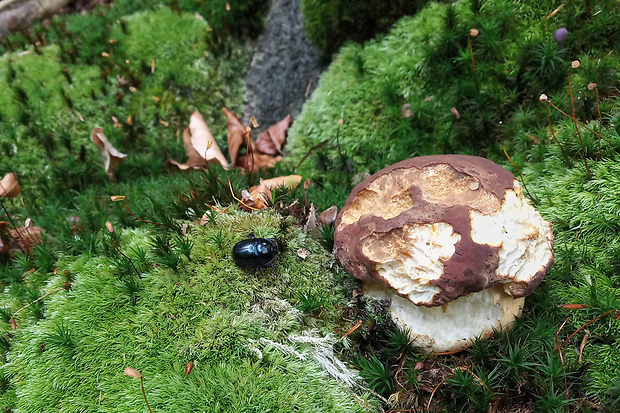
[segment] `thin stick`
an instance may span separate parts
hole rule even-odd
[[[341,337],[341,340],[347,337],[355,331],[360,327],[362,326],[363,322],[362,320],[359,320],[350,330]]]
[[[141,279],[141,276],[139,272],[135,266],[132,260],[126,255],[121,251],[115,243],[113,239],[112,232],[111,234],[111,241],[116,250],[124,257],[129,261],[135,271],[139,278],[140,277]]]
[[[468,32],[468,44],[471,56],[472,62],[473,72],[475,83],[477,88],[479,88],[476,74],[475,61],[473,50],[471,43],[470,35],[471,35],[473,29]],[[478,31],[476,29],[475,33],[477,36]]]
[[[12,315],[11,319],[14,319],[15,316],[22,311],[27,308],[34,304],[40,300],[46,297],[59,291],[64,289],[64,287],[61,287],[49,292],[35,300],[29,304],[23,307],[18,310]]]
[[[431,403],[434,396],[434,395],[438,389],[445,381],[446,380],[441,380],[439,384],[434,388],[427,403],[426,409],[429,410],[430,410]]]
[[[562,114],[571,119],[573,119],[573,117],[560,109],[550,101],[548,103],[555,109]],[[574,119],[578,124],[587,130],[594,134],[598,134],[598,133],[589,127],[578,120]],[[604,137],[602,137],[602,139],[609,143],[611,143],[609,140]]]
[[[573,333],[561,344],[561,348],[562,348],[567,344],[569,340],[579,332],[589,325],[593,323],[599,319],[613,312],[618,310],[614,309],[606,312],[600,315],[583,325]]]
[[[256,211],[260,210],[246,204],[241,200],[235,196],[230,179],[228,181],[230,190],[232,195],[234,199],[244,206],[252,210]]]
[[[565,366],[562,350],[563,344],[562,347],[559,343],[559,339],[558,338],[559,334],[566,324],[570,318],[571,317],[567,317],[566,319],[559,328],[556,333],[555,338],[556,345],[559,353],[562,366],[564,374],[566,374]],[[568,399],[568,387],[567,382],[566,375],[564,377],[565,395],[565,399]]]
[[[328,142],[326,141],[324,141],[311,147],[302,158],[299,163],[295,166],[295,170],[297,170],[300,166],[313,151],[323,146]]]
[[[163,226],[164,226],[164,224],[152,222],[141,218],[131,211],[127,203],[126,198],[124,201],[124,205],[128,212],[133,216],[139,220],[146,223],[154,225]]]
[[[551,101],[547,100],[545,101],[546,105],[546,113],[549,124],[552,137],[556,142],[560,148],[563,157],[566,161],[568,159],[566,156],[562,146],[555,134],[549,113],[549,108],[550,102]]]

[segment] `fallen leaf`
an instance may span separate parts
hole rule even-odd
[[[103,132],[103,128],[94,128],[91,133],[91,139],[97,146],[104,160],[104,167],[107,175],[113,180],[113,172],[117,164],[126,158],[128,156],[120,152],[112,146]]]
[[[245,154],[238,157],[235,166],[241,167],[249,171],[254,172],[259,169],[271,168],[275,166],[276,163],[282,160],[282,157],[280,156],[273,157],[273,156],[257,152],[255,152],[249,156]]]
[[[224,168],[228,168],[229,164],[219,148],[208,127],[204,119],[198,111],[195,111],[190,118],[190,123],[183,133],[183,140],[188,158],[187,163],[183,164],[171,159],[170,162],[182,170],[202,168],[211,163],[219,162]]]
[[[334,223],[336,219],[338,211],[338,209],[336,205],[332,205],[331,207],[322,212],[319,216],[319,220],[321,224],[326,225],[330,225]]]
[[[131,367],[126,367],[124,371],[124,374],[130,377],[139,378],[137,379],[142,379],[143,376],[142,375],[139,371]]]
[[[310,256],[311,255],[310,251],[307,250],[302,248],[299,248],[297,251],[297,255],[304,260]]]
[[[7,252],[11,255],[17,252],[24,252],[29,255],[34,248],[34,247],[42,243],[43,228],[32,226],[29,221],[26,226],[7,230],[8,226],[3,226],[2,229],[6,230],[6,235],[9,247]]]
[[[191,373],[191,372],[193,369],[193,361],[191,361],[185,365],[185,374],[186,376]]]
[[[579,350],[579,354],[578,363],[581,364],[583,363],[583,352],[589,338],[590,334],[591,333],[587,330],[586,329],[585,334],[581,342]]]
[[[289,116],[277,124],[268,129],[269,134],[260,138],[260,146],[252,140],[252,135],[251,128],[244,126],[236,115],[226,108],[222,108],[227,119],[228,141],[228,146],[232,164],[237,167],[243,168],[251,172],[264,168],[271,168],[283,158],[280,156],[275,156],[281,151],[281,147],[286,137],[286,132],[291,121]],[[247,149],[245,153],[241,152],[243,148]]]
[[[242,208],[247,209],[262,209],[268,207],[272,200],[271,191],[279,187],[284,187],[288,189],[294,189],[301,181],[302,177],[299,175],[289,175],[260,181],[259,185],[251,187],[249,191],[245,190],[242,191]]]
[[[292,121],[291,115],[288,115],[281,121],[271,126],[265,131],[259,134],[256,141],[256,149],[262,153],[275,156],[279,154],[282,155],[281,149],[286,137],[287,131]]]
[[[310,209],[308,216],[307,222],[304,226],[304,231],[307,232],[316,230],[318,225],[317,226],[317,221],[316,210],[313,204],[311,204]]]
[[[236,115],[223,106],[222,110],[226,116],[227,122],[228,139],[227,141],[232,164],[236,166],[241,166],[238,161],[238,157],[240,149],[248,146],[248,142],[253,146],[252,136],[251,132],[244,126]]]
[[[0,197],[12,198],[16,197],[20,194],[21,190],[17,177],[17,175],[14,171],[6,174],[0,181]]]

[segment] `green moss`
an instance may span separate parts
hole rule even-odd
[[[124,411],[140,409],[143,405],[139,383],[121,374],[127,365],[144,373],[149,402],[156,411],[182,410],[219,411],[362,411],[351,395],[307,359],[295,361],[263,347],[261,357],[257,357],[255,349],[261,338],[287,344],[287,335],[305,330],[297,306],[299,293],[313,290],[328,291],[334,300],[342,302],[345,293],[334,282],[335,269],[325,250],[299,230],[291,227],[281,232],[282,218],[271,212],[251,214],[231,209],[206,226],[189,225],[190,236],[195,245],[189,262],[185,259],[177,271],[152,267],[141,275],[137,299],[134,304],[124,289],[126,280],[136,275],[120,270],[115,260],[102,256],[60,259],[59,267],[70,271],[73,276],[72,289],[54,294],[45,300],[46,319],[30,324],[26,315],[16,318],[19,324],[5,370],[10,390],[0,400],[17,412],[45,411],[56,408],[66,411]],[[287,246],[271,267],[255,270],[240,269],[233,262],[229,254],[235,242],[246,237],[249,231],[265,236],[277,236]],[[138,248],[149,250],[151,234],[144,230],[123,231],[116,244],[131,257]],[[295,254],[300,246],[312,252],[305,262]],[[62,276],[50,279],[47,289],[52,290],[63,283]],[[212,237],[221,231],[226,234],[221,246],[215,246]],[[194,362],[194,370],[186,377],[183,372],[186,363]],[[333,326],[319,320],[320,328],[329,332]],[[58,339],[59,325],[65,330],[60,332],[67,340]]]
[[[428,2],[424,0],[384,2],[368,0],[362,1],[334,0],[303,0],[301,4],[304,16],[304,25],[309,38],[319,49],[325,58],[329,58],[347,41],[363,42],[372,38],[378,34],[388,31],[393,24],[404,15],[412,15],[423,7]]]

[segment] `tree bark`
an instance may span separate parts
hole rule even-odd
[[[5,0],[0,2],[0,39],[12,33],[26,29],[36,22],[51,15],[56,11],[71,2],[73,0]]]

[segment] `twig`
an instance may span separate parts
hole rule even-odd
[[[64,289],[64,287],[60,287],[47,293],[23,307],[18,310],[11,316],[11,320],[14,320],[14,318],[17,314],[44,298],[59,291]]]
[[[323,146],[327,143],[327,141],[323,141],[311,147],[306,153],[295,167],[294,169],[297,170],[300,166],[313,151]]]
[[[359,320],[350,330],[341,337],[341,340],[347,337],[355,331],[360,327],[362,326],[363,322],[362,320]]]
[[[559,353],[562,367],[564,374],[565,397],[565,399],[568,399],[568,387],[567,383],[565,365],[562,350],[563,345],[561,345],[560,346],[558,337],[561,331],[564,327],[570,318],[570,316],[566,318],[566,319],[559,328],[556,333],[555,338],[556,345]]]
[[[613,312],[620,311],[616,309],[614,309],[606,312],[596,317],[585,324],[583,325],[573,333],[565,340],[562,342],[561,347],[562,348],[567,344],[569,340],[579,332],[589,325],[593,323],[599,319]]]
[[[234,199],[244,206],[251,210],[258,211],[259,209],[248,205],[245,203],[240,199],[235,196],[230,179],[228,181],[230,190],[232,195]]]

